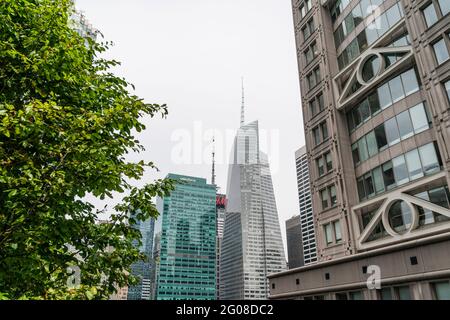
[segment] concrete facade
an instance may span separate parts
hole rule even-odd
[[[298,298],[306,297],[311,289],[325,293],[323,298],[332,298],[333,285],[323,281],[322,271],[330,265],[340,286],[354,287],[363,280],[357,261],[362,257],[369,259],[371,264],[382,266],[382,277],[389,275],[391,283],[407,278],[421,286],[423,282],[449,277],[450,262],[444,255],[450,251],[450,244],[444,240],[450,238],[449,205],[450,134],[449,99],[450,60],[446,58],[450,50],[448,1],[436,0],[362,0],[343,1],[292,0],[307,150],[310,168],[319,264],[310,268],[299,268],[295,277],[301,280],[307,273],[313,284],[295,290]],[[294,290],[286,274],[271,277],[272,298]],[[409,252],[403,248],[406,243],[411,250],[419,250],[417,265],[430,271],[416,274],[399,261]],[[322,170],[316,161],[331,152],[332,170]],[[415,299],[430,299],[435,297],[423,287],[423,294],[410,296]],[[372,291],[362,294],[363,298],[373,299],[377,296]],[[433,254],[422,262],[419,258]]]
[[[288,268],[291,269],[301,267],[305,264],[304,260],[304,256],[302,238],[302,231],[301,227],[300,216],[294,216],[286,221],[286,239],[287,243],[288,263]]]

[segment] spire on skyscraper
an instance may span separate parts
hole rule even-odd
[[[213,142],[212,151],[212,171],[211,184],[214,185],[215,185],[215,180],[216,176],[215,171],[215,138],[213,135],[213,137],[212,144]]]
[[[244,93],[244,78],[242,77],[241,76],[242,93],[242,97],[241,112],[241,116],[240,125],[243,126],[245,121],[245,114]]]

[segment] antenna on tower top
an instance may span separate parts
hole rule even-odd
[[[244,93],[244,79],[242,76],[241,78],[242,92],[242,96],[241,113],[241,121],[240,119],[241,128],[244,124],[245,120],[245,114]]]
[[[213,135],[213,139],[212,141],[213,145],[212,150],[212,173],[211,184],[214,185],[216,184],[215,181],[216,176],[215,171],[215,138]]]

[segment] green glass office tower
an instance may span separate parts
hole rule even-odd
[[[156,228],[155,234],[161,233],[159,262],[157,266],[157,277],[156,300],[176,300],[187,299],[212,300],[216,298],[216,186],[207,184],[206,179],[173,174],[169,174],[167,178],[175,180],[175,189],[170,196],[159,200],[158,206],[160,213]]]

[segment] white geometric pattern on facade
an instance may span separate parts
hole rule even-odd
[[[441,172],[423,180],[399,189],[391,191],[385,195],[373,199],[365,202],[352,208],[352,216],[354,220],[355,232],[357,239],[357,246],[359,250],[371,249],[393,243],[412,239],[418,237],[422,237],[428,234],[434,234],[439,232],[450,231],[450,222],[441,223],[434,225],[429,225],[424,229],[418,229],[419,225],[419,213],[417,207],[418,206],[431,211],[450,218],[450,209],[445,208],[414,196],[407,194],[406,192],[413,190],[419,186],[427,185],[445,178],[445,172]],[[393,229],[389,221],[388,215],[392,205],[398,201],[402,201],[408,206],[411,211],[412,216],[412,220],[410,225],[404,233],[399,233]],[[377,210],[369,223],[363,230],[360,230],[359,215],[356,211],[379,202],[383,202]],[[368,238],[380,222],[381,222],[389,236],[384,238],[367,242]]]
[[[407,61],[413,54],[411,46],[404,46],[400,47],[387,47],[370,49],[360,56],[359,61],[348,80],[340,95],[338,109],[340,109],[356,98],[349,92],[353,84],[356,80],[362,86],[361,91],[362,93],[364,87],[367,87],[388,75],[387,73],[391,74],[396,67],[401,66],[403,62]],[[380,60],[381,64],[377,74],[369,81],[364,81],[362,77],[362,71],[366,62],[373,56],[377,56]],[[386,68],[386,62],[382,54],[400,54],[403,53],[404,55],[392,65]]]
[[[337,102],[336,109],[341,110],[356,98],[364,93],[380,80],[388,76],[400,67],[413,56],[412,46],[390,47],[386,47],[380,44],[385,43],[395,34],[404,27],[404,19],[401,19],[398,23],[382,36],[375,41],[360,55],[351,63],[340,71],[333,79],[334,85],[336,89],[336,98]],[[365,62],[373,55],[381,56],[384,52],[385,54],[402,53],[406,54],[388,68],[382,67],[378,74],[368,82],[363,81],[360,75]],[[349,96],[349,91],[352,85],[357,80],[362,86],[356,93]],[[343,87],[339,85],[342,81],[343,75],[348,75],[349,71],[351,74],[347,78]],[[381,61],[385,67],[385,62],[382,58]]]

